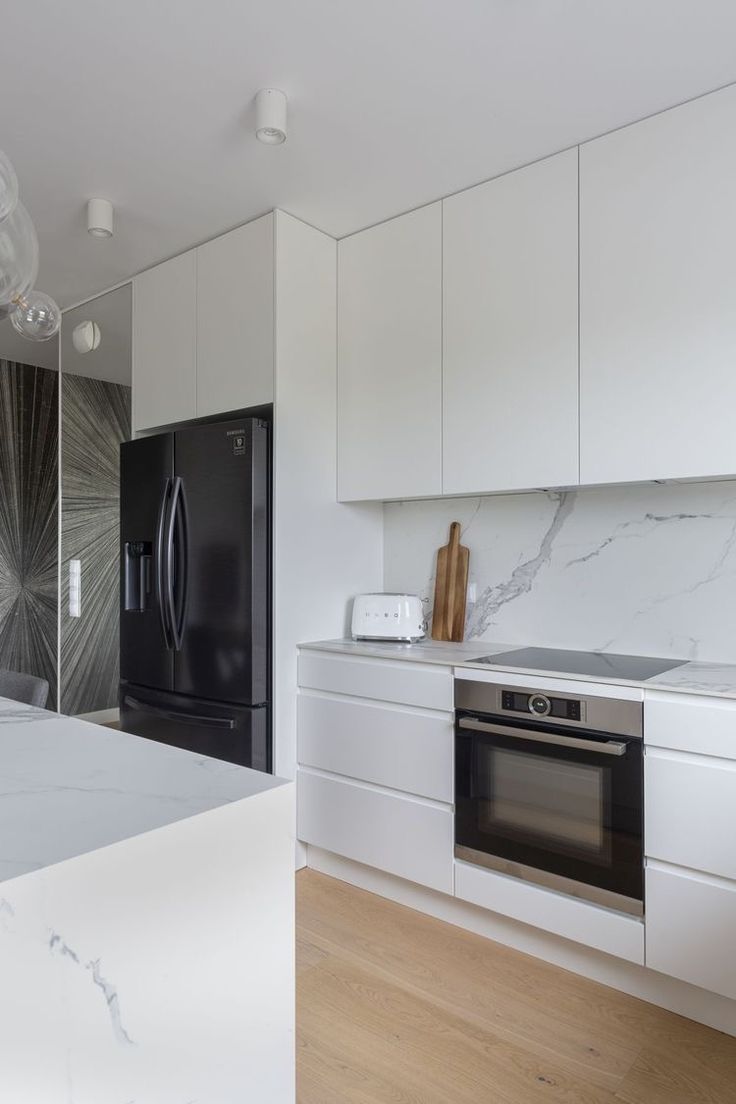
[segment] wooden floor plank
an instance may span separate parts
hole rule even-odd
[[[298,876],[298,1102],[306,1104],[526,1104],[736,1104],[736,1040],[618,992],[326,876],[305,869]]]

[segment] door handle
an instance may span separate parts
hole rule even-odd
[[[458,727],[465,730],[505,736],[525,741],[545,743],[568,748],[621,757],[626,754],[627,746],[625,742],[612,740],[602,741],[587,740],[579,737],[571,737],[540,731],[523,730],[482,721],[468,717],[461,717],[458,721]]]
[[[165,597],[173,649],[177,651],[181,651],[186,585],[185,568],[186,556],[183,539],[180,540],[179,575],[177,580],[182,598],[178,616],[175,594],[176,559],[174,538],[177,527],[183,538],[184,527],[181,518],[180,511],[182,488],[182,480],[177,475],[172,482],[171,497],[166,528],[166,543],[165,562],[166,566]]]
[[[234,718],[224,718],[190,714],[148,704],[128,695],[124,696],[124,704],[132,708],[163,717],[178,724],[232,730],[237,726]]]
[[[167,599],[174,649],[181,651],[187,609],[188,579],[188,532],[186,502],[183,481],[179,476],[173,481],[167,533]]]
[[[155,593],[159,614],[164,644],[167,650],[171,650],[172,646],[171,635],[169,628],[168,609],[166,601],[166,564],[164,554],[164,544],[166,513],[171,481],[167,476],[164,485],[157,519],[155,545]]]

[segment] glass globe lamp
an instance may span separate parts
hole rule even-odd
[[[39,291],[33,290],[22,296],[16,308],[11,314],[11,322],[16,331],[23,337],[36,341],[44,341],[52,337],[59,331],[61,323],[61,311],[55,301],[49,296]]]
[[[8,157],[0,149],[0,222],[15,210],[18,199],[18,183],[15,171]]]
[[[39,253],[36,232],[30,217],[23,204],[19,200],[13,211],[0,222],[0,307],[9,306],[23,296],[34,284],[37,276]]]

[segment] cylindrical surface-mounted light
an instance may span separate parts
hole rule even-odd
[[[259,90],[256,97],[256,136],[261,142],[274,145],[283,143],[287,136],[287,97],[282,91],[271,88]]]
[[[110,201],[98,198],[88,200],[87,209],[87,225],[88,231],[93,237],[104,238],[112,237],[113,232],[113,207]]]

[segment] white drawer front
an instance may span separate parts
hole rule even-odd
[[[453,710],[453,681],[451,668],[428,665],[410,661],[392,662],[388,660],[341,656],[305,650],[299,654],[298,679],[301,687],[389,702],[411,705],[448,712]]]
[[[458,861],[455,865],[455,896],[471,903],[533,926],[641,965],[644,961],[644,924],[637,919],[488,870]]]
[[[645,760],[645,844],[647,856],[677,865],[736,880],[736,762],[667,753],[649,748]]]
[[[300,770],[297,776],[297,836],[302,841],[448,894],[452,893],[453,873],[453,818],[451,810],[425,804],[418,800],[374,790],[369,787]]]
[[[646,966],[732,999],[736,999],[736,883],[718,882],[705,876],[665,869],[648,864],[646,875]]]
[[[646,744],[696,754],[716,756],[736,760],[736,701],[698,697],[683,694],[657,693],[647,690],[645,694],[644,713],[644,739]]]
[[[453,803],[453,716],[322,695],[316,692],[302,691],[298,698],[298,760],[301,764],[448,803]]]

